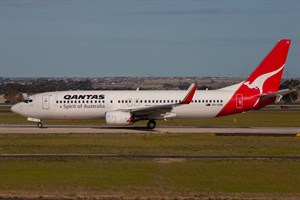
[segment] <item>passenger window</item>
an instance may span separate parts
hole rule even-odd
[[[110,103],[113,103],[113,100],[111,100]]]

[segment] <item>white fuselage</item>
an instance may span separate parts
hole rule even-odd
[[[30,96],[31,102],[22,102],[15,105],[12,109],[15,112],[26,117],[42,119],[91,119],[104,118],[106,112],[116,110],[125,110],[148,106],[152,106],[168,104],[179,103],[186,94],[186,91],[172,90],[173,91],[167,90],[163,91],[74,91],[50,92],[42,93]],[[208,118],[215,117],[231,98],[234,92],[231,90],[215,90],[209,91],[197,90],[194,95],[193,100],[190,104],[174,107],[170,114],[170,117],[175,118]],[[159,119],[159,117],[154,118]]]

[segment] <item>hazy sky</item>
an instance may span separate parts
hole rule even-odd
[[[201,1],[193,0],[110,0],[105,1],[95,0],[91,1],[83,0],[53,0],[49,1],[39,0],[34,1],[24,0],[0,0],[0,76],[5,77],[65,77],[78,76],[82,77],[125,76],[229,76],[230,72],[234,76],[247,77],[281,38],[292,38],[292,43],[286,67],[285,76],[294,77],[300,77],[300,0],[205,0]]]

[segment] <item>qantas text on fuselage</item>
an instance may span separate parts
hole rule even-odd
[[[278,90],[285,65],[291,41],[288,39],[281,39],[271,51],[246,80],[238,84],[216,90],[197,90],[197,83],[192,84],[187,91],[173,90],[145,91],[135,90],[137,91],[72,91],[48,92],[32,95],[25,98],[23,102],[18,103],[11,108],[13,112],[17,113],[25,117],[30,121],[37,122],[39,128],[43,126],[42,120],[51,119],[97,119],[104,118],[107,125],[129,125],[141,120],[148,120],[147,128],[153,129],[156,125],[156,120],[175,118],[208,118],[219,117],[259,109],[278,101],[286,94],[290,92],[289,90]]]

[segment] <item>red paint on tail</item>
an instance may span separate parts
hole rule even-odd
[[[279,87],[290,45],[291,40],[287,39],[281,39],[277,44],[259,65],[254,71],[242,84],[235,92],[233,96],[220,112],[217,116],[222,116],[230,114],[238,113],[249,110],[255,109],[259,109],[269,104],[274,103],[275,99],[260,101],[259,95],[277,92]]]

